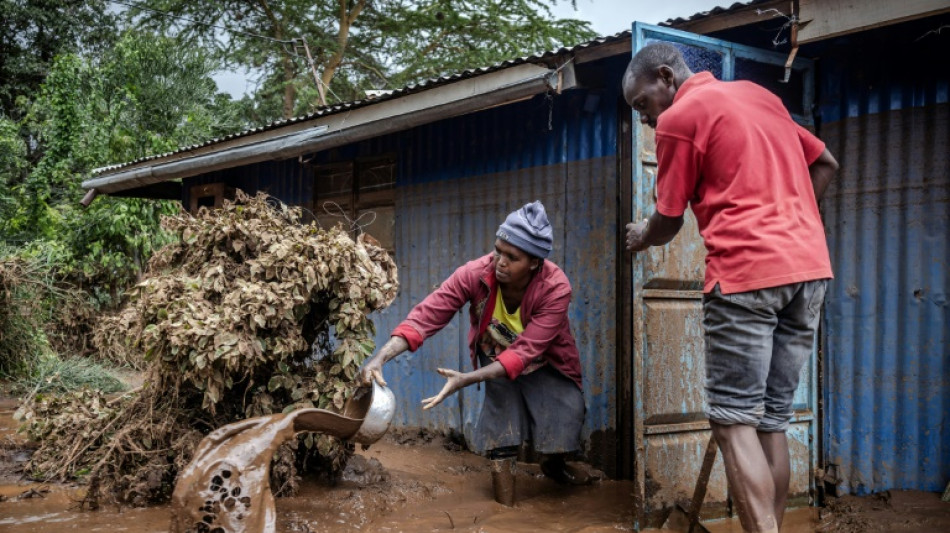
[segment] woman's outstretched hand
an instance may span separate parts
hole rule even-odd
[[[384,364],[409,348],[409,344],[403,337],[397,336],[392,336],[377,353],[364,363],[359,375],[359,382],[365,386],[371,386],[373,381],[384,387],[387,386],[386,382],[383,377],[382,368]]]
[[[469,384],[465,374],[450,369],[438,368],[437,372],[448,380],[438,395],[427,398],[422,401],[423,409],[427,410],[439,404],[446,398]]]

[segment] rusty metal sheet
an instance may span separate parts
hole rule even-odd
[[[710,431],[687,431],[647,436],[645,447],[645,475],[647,490],[647,497],[645,503],[645,514],[648,518],[646,526],[660,527],[665,509],[669,508],[672,502],[688,502],[692,497],[709,438]],[[702,510],[702,517],[720,517],[726,514],[727,484],[721,453],[717,456],[707,487],[707,491]]]
[[[950,365],[950,158],[950,76],[947,69],[929,67],[947,59],[937,44],[947,40],[916,39],[935,23],[926,21],[878,31],[877,37],[845,47],[837,45],[822,63],[822,125],[819,133],[842,166],[822,205],[835,276],[826,299],[824,375],[824,458],[829,489],[837,482],[837,493],[865,494],[890,489],[943,490],[950,476]]]
[[[644,408],[645,424],[665,424],[706,419],[703,413],[705,366],[701,300],[694,298],[651,298],[644,298],[647,351],[650,355],[650,364],[644,367]],[[677,291],[668,291],[668,296],[683,296]]]
[[[684,503],[690,501],[692,497],[709,438],[708,423],[703,422],[693,427],[679,425],[674,432],[651,434],[645,438],[645,477],[647,489],[644,527],[660,527],[671,502]],[[810,435],[811,420],[793,421],[788,431],[791,471],[789,493],[790,506],[807,505],[810,501],[812,470]],[[701,514],[706,519],[728,517],[731,511],[727,503],[728,489],[721,453],[718,453],[709,480]]]

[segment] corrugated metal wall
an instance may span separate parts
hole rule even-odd
[[[839,478],[839,492],[861,494],[888,489],[942,490],[950,478],[950,234],[950,105],[948,99],[950,72],[946,51],[947,36],[918,37],[936,23],[927,20],[916,25],[878,31],[864,39],[842,39],[830,46],[821,63],[821,136],[841,163],[841,171],[828,191],[822,205],[836,279],[829,288],[824,326],[824,459],[831,477]]]
[[[543,201],[555,230],[555,245],[551,260],[562,267],[572,282],[574,295],[569,314],[582,359],[587,412],[584,436],[590,443],[589,453],[595,462],[611,471],[613,467],[615,443],[606,436],[615,425],[616,294],[617,200],[616,151],[617,143],[616,90],[592,91],[576,90],[551,98],[544,97],[414,129],[402,138],[396,204],[396,253],[403,287],[399,298],[379,319],[380,343],[409,310],[460,265],[490,251],[497,226],[509,212],[534,199]],[[423,413],[419,405],[422,398],[437,392],[445,381],[434,372],[438,366],[470,369],[466,343],[467,309],[449,326],[416,352],[395,360],[395,390],[400,405],[396,423],[409,427],[460,430],[469,436],[480,409],[483,391],[471,387],[447,403],[447,407]],[[608,81],[606,87],[619,86],[620,67],[615,84]]]
[[[551,259],[565,271],[575,289],[569,315],[581,355],[587,413],[584,434],[592,461],[612,474],[616,463],[616,406],[615,374],[617,327],[616,311],[618,230],[617,119],[620,79],[628,57],[620,56],[586,67],[588,79],[598,79],[598,88],[573,90],[516,103],[315,154],[313,164],[391,153],[396,154],[398,169],[396,194],[395,253],[400,272],[401,292],[391,307],[375,316],[380,346],[409,311],[459,266],[490,251],[498,225],[509,212],[534,199],[543,201],[555,230],[555,245]],[[470,432],[480,409],[482,390],[471,387],[434,410],[422,412],[421,399],[439,392],[445,380],[434,371],[439,367],[469,369],[465,311],[415,353],[407,353],[387,365],[384,371],[398,402],[394,426]],[[192,185],[222,181],[249,191],[264,190],[290,204],[309,205],[312,198],[312,178],[306,166],[294,160],[253,165],[187,180],[185,194]]]

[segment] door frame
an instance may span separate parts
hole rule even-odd
[[[626,113],[620,110],[618,143],[629,143],[619,148],[618,159],[621,227],[619,249],[622,260],[618,261],[621,271],[618,281],[618,310],[622,324],[618,340],[618,426],[619,477],[634,479],[635,530],[648,526],[645,513],[648,495],[645,487],[646,432],[643,376],[647,352],[644,293],[644,262],[623,249],[624,223],[643,219],[652,209],[652,197],[643,191],[644,164],[656,166],[655,154],[640,155],[645,141],[643,130],[632,109],[626,106]],[[711,49],[722,54],[722,81],[734,81],[736,59],[746,59],[771,65],[785,66],[788,58],[786,54],[752,47],[670,28],[633,22],[631,38],[631,57],[651,39]],[[815,72],[814,61],[796,57],[790,67],[801,74],[803,83],[802,105],[805,115],[792,114],[792,118],[805,127],[814,126],[813,109]],[[808,406],[812,412],[807,434],[810,441],[809,458],[813,470],[817,465],[817,410],[818,406],[817,351],[813,351],[809,364],[812,371]],[[814,477],[809,475],[810,491],[814,494],[815,484]],[[792,422],[810,419],[796,416]],[[630,124],[625,132],[623,124]]]

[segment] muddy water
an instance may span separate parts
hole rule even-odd
[[[314,431],[346,439],[356,433],[363,421],[362,417],[352,418],[319,409],[303,409],[287,414],[272,415],[244,420],[221,427],[206,436],[198,446],[193,460],[179,475],[172,497],[171,533],[262,533],[275,531],[276,525],[275,503],[269,484],[271,460],[278,447],[302,431]]]
[[[489,460],[454,448],[437,439],[430,442],[418,439],[402,444],[387,438],[352,457],[340,483],[332,487],[305,479],[297,496],[276,500],[276,528],[279,533],[315,533],[364,531],[403,532],[453,530],[469,532],[538,531],[601,532],[632,531],[633,486],[630,482],[604,481],[589,487],[561,487],[544,478],[536,466],[519,463],[516,468],[516,506],[507,508],[493,501]],[[83,487],[54,485],[42,496],[17,500],[17,495],[40,486],[7,479],[0,489],[0,533],[130,532],[161,533],[168,531],[172,507],[159,506],[142,509],[121,509],[108,506],[97,512],[76,512],[74,502],[82,497]],[[903,531],[915,533],[949,531],[945,521],[935,522],[941,516],[949,518],[950,505],[939,503],[939,494],[917,493],[903,497],[897,493],[888,501],[861,499],[846,504],[861,514],[842,514],[832,527],[822,531],[868,532]],[[817,530],[815,509],[799,509],[788,511],[782,533],[812,533]],[[715,533],[741,532],[737,521],[718,521],[705,524]],[[0,435],[14,425],[0,404]],[[927,497],[932,501],[924,511],[917,509]]]
[[[439,443],[399,445],[385,439],[353,457],[341,482],[333,487],[308,481],[303,483],[298,496],[277,499],[277,531],[281,533],[382,532],[418,532],[454,530],[474,533],[558,531],[590,533],[632,531],[632,505],[633,485],[629,482],[605,481],[589,487],[561,487],[544,478],[535,465],[517,464],[517,502],[511,509],[493,501],[489,461],[469,453],[447,450]],[[53,487],[53,491],[45,498],[0,502],[0,531],[12,533],[61,533],[81,531],[160,533],[168,530],[170,506],[122,510],[110,508],[95,512],[70,512],[71,499],[82,495],[76,488]],[[813,528],[795,530],[783,529],[784,533],[811,533]],[[22,492],[21,486],[6,494]],[[718,533],[724,533],[730,529],[712,529]]]

